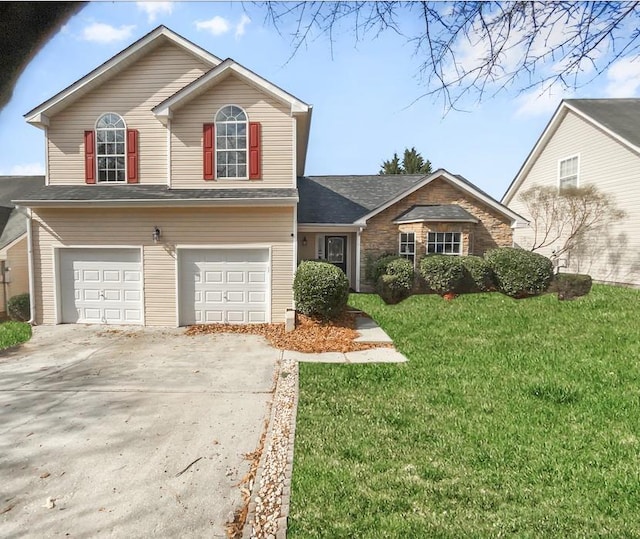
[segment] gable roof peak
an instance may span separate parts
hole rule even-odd
[[[222,60],[162,24],[155,28],[93,70],[24,115],[27,122],[40,127],[47,126],[49,116],[63,109],[78,98],[107,80],[117,72],[133,63],[163,42],[167,40],[181,48],[211,67],[218,66]]]

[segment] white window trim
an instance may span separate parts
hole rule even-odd
[[[581,163],[580,154],[574,154],[564,158],[558,159],[557,168],[557,187],[560,192],[561,188],[562,188],[561,183],[561,164],[566,161],[577,159],[576,176],[576,187],[579,187],[580,183],[580,165]]]
[[[463,236],[462,231],[454,231],[444,232],[436,231],[430,230],[432,231],[427,231],[425,241],[425,251],[427,255],[434,255],[461,256],[463,252]],[[429,253],[428,249],[429,247],[429,233],[438,234],[447,234],[445,233],[460,234],[459,247],[459,252],[452,252],[448,253],[444,252],[438,253],[440,252]]]
[[[416,264],[417,254],[417,239],[415,231],[408,231],[406,232],[400,231],[398,235],[398,255],[404,258],[409,259],[406,255],[412,253],[402,253],[402,234],[413,234],[413,241],[411,242],[404,242],[408,244],[413,243],[413,264],[415,269]]]
[[[128,141],[127,133],[128,127],[125,118],[120,114],[108,111],[100,114],[96,120],[94,127],[94,133],[95,145],[94,149],[95,153],[95,178],[96,184],[103,184],[107,185],[112,184],[127,184],[128,172],[127,145]],[[98,154],[98,129],[97,125],[101,118],[108,114],[113,114],[118,116],[122,121],[124,125],[124,179],[115,181],[99,180]]]
[[[227,181],[236,181],[249,180],[249,169],[250,165],[249,160],[249,152],[250,142],[249,138],[250,134],[249,123],[249,116],[244,108],[235,104],[225,104],[217,110],[214,116],[214,176],[216,180]],[[218,149],[217,145],[218,131],[218,122],[216,118],[220,111],[227,107],[231,107],[231,106],[239,108],[244,113],[246,120],[246,147],[245,151],[246,155],[246,175],[243,177],[238,176],[234,177],[224,176],[226,177],[219,177],[217,173],[217,157]]]

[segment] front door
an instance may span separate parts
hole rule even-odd
[[[334,264],[346,273],[347,247],[347,236],[325,236],[325,250],[327,262]]]

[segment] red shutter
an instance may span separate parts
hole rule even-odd
[[[203,176],[204,180],[215,180],[214,161],[214,124],[210,123],[208,124],[203,124]]]
[[[249,179],[253,180],[261,178],[261,124],[257,122],[250,122],[249,127]]]
[[[85,182],[88,184],[96,184],[96,177],[95,140],[95,133],[92,129],[91,131],[85,131],[84,134],[85,167]]]
[[[127,160],[127,183],[138,183],[138,131],[134,129],[127,129],[127,146],[126,150]]]

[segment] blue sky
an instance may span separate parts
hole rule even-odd
[[[562,97],[635,97],[640,86],[639,66],[624,59],[599,78],[572,94],[554,88],[542,94],[539,90],[522,94],[506,91],[479,104],[472,100],[465,104],[466,112],[450,111],[445,116],[442,102],[429,97],[416,100],[426,91],[418,76],[419,61],[405,38],[389,33],[357,42],[346,28],[334,35],[333,51],[326,35],[318,35],[292,58],[291,26],[280,34],[264,21],[264,13],[254,6],[240,3],[176,2],[137,3],[127,2],[87,4],[43,48],[20,77],[12,99],[0,113],[0,174],[38,174],[44,171],[44,132],[25,123],[22,115],[78,79],[161,23],[221,58],[231,57],[314,107],[306,172],[310,175],[331,174],[377,174],[382,161],[412,145],[434,165],[464,176],[499,200],[545,126]],[[409,14],[403,24],[417,24]]]

